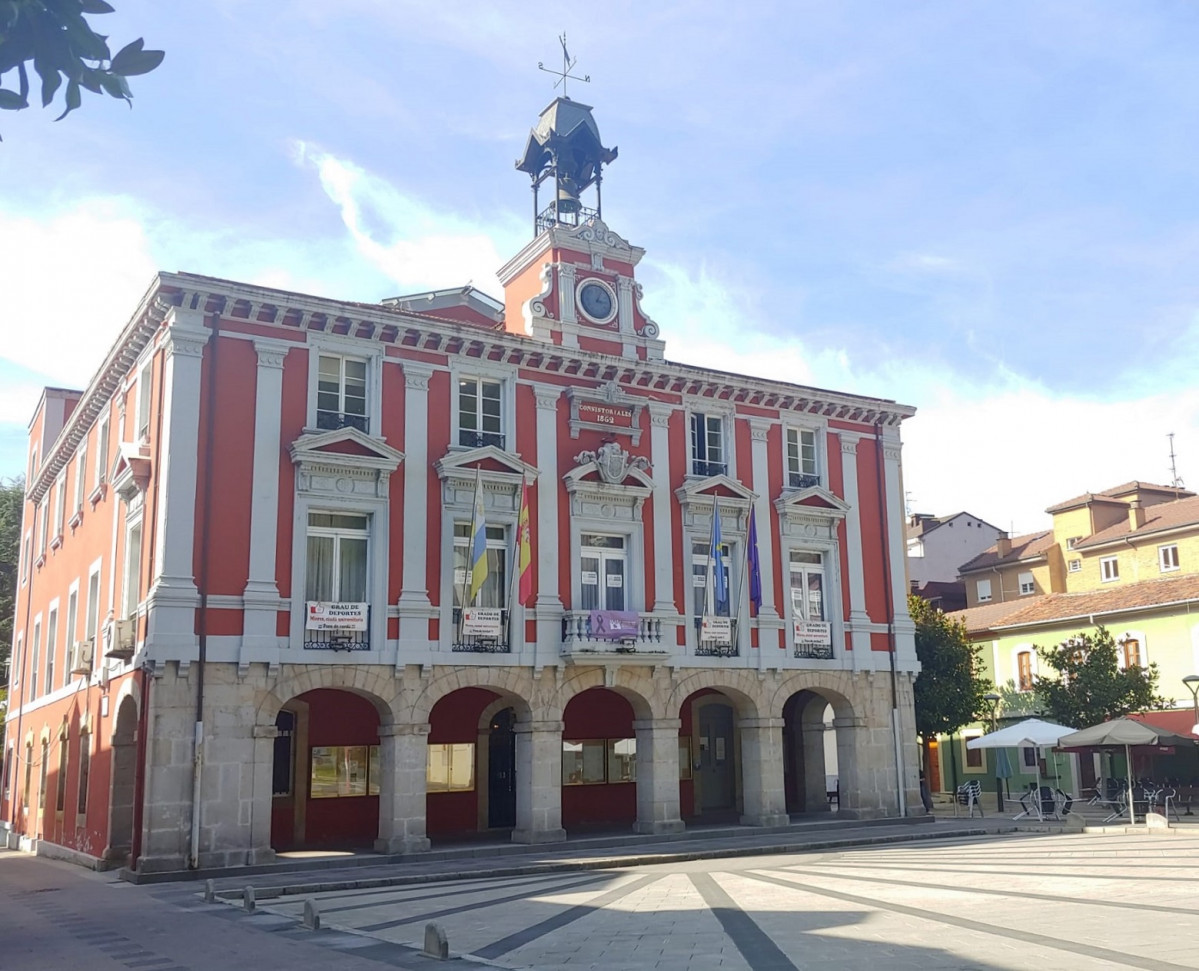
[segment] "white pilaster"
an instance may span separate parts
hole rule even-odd
[[[759,647],[758,664],[759,668],[778,664],[777,655],[783,626],[774,602],[775,584],[775,556],[770,514],[768,433],[773,423],[768,420],[750,417],[748,421],[751,435],[751,467],[756,498],[754,502],[761,581],[761,605],[758,611]]]
[[[199,418],[201,399],[201,368],[204,348],[210,336],[201,311],[175,308],[167,315],[163,352],[163,376],[161,433],[154,461],[158,463],[159,492],[156,505],[155,540],[155,576],[148,596],[150,615],[150,638],[161,646],[189,647],[195,643],[194,610],[199,600],[193,574],[193,555],[196,538],[195,514],[199,471]]]
[[[680,809],[678,751],[681,720],[677,719],[635,720],[633,726],[636,736],[636,759],[637,817],[634,827],[634,832],[656,834],[680,832],[684,830]]]
[[[559,496],[560,484],[557,450],[557,408],[561,393],[560,388],[539,385],[534,387],[536,407],[536,436],[537,464],[542,473],[537,484],[537,534],[536,551],[537,573],[535,666],[557,663],[562,643],[561,624],[563,606],[559,592]]]
[[[894,618],[896,662],[899,671],[918,672],[920,668],[915,649],[915,626],[910,617],[907,606],[908,587],[906,575],[906,542],[904,532],[904,498],[902,492],[901,463],[901,445],[898,428],[885,428],[883,432],[883,445],[886,523],[886,529]]]
[[[654,612],[674,616],[680,612],[675,602],[674,579],[674,552],[672,548],[672,496],[670,481],[669,421],[674,409],[670,404],[650,402],[648,406],[651,425],[651,473],[653,484],[653,535],[655,591]]]
[[[860,504],[858,486],[857,449],[860,436],[841,430],[838,434],[840,442],[844,498],[850,507],[845,517],[850,611],[847,621],[852,646],[851,657],[854,670],[870,669],[871,665],[870,618],[866,608],[866,602]]]
[[[577,322],[575,286],[576,288],[576,267],[569,263],[560,263],[556,266],[559,280],[559,319],[566,324],[573,324]]]
[[[405,361],[403,367],[405,386],[403,494],[403,516],[405,531],[402,555],[403,573],[399,602],[399,659],[404,656],[405,647],[419,649],[428,645],[428,621],[432,611],[429,598],[426,571],[427,541],[427,498],[429,471],[428,448],[428,390],[433,368],[423,363]]]
[[[281,402],[283,365],[290,344],[269,340],[254,340],[257,357],[256,389],[248,579],[244,589],[244,609],[243,648],[267,647],[275,645],[279,595],[276,579],[277,530],[281,447]]]
[[[512,834],[512,841],[531,844],[564,841],[567,835],[562,826],[561,801],[561,770],[563,721],[540,721],[517,724],[514,729],[516,746],[516,773],[517,789],[516,826]]]
[[[426,794],[428,735],[431,727],[427,724],[384,725],[379,728],[382,777],[380,784],[379,831],[375,846],[377,852],[393,854],[408,854],[426,851],[431,847],[426,834]]]

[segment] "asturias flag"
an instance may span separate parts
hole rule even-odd
[[[488,575],[488,566],[485,515],[485,507],[480,479],[477,475],[471,535],[471,548],[470,561],[471,577],[467,606],[473,605]]]
[[[723,560],[722,544],[719,509],[718,504],[714,502],[713,511],[712,548],[710,554],[714,569],[713,588],[715,613],[727,613],[729,596],[728,587],[728,580]]]
[[[749,591],[749,598],[755,612],[760,611],[762,600],[762,588],[755,508],[751,505],[749,514],[748,531],[748,545],[747,556]]]
[[[532,595],[532,582],[530,526],[527,483],[522,479],[521,495],[517,527],[518,542],[517,553],[518,601],[522,606],[527,604]]]

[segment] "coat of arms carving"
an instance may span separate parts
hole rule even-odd
[[[649,462],[644,456],[632,456],[616,442],[611,441],[603,443],[596,451],[585,451],[575,456],[575,462],[580,465],[595,462],[601,481],[610,484],[618,484],[624,481],[628,474],[635,469],[646,471],[651,467]]]

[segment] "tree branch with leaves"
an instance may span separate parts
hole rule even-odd
[[[163,61],[164,51],[147,50],[141,37],[121,48],[114,56],[110,51],[107,36],[94,32],[85,16],[111,13],[115,9],[104,0],[0,0],[0,109],[19,110],[29,107],[30,64],[40,81],[40,101],[47,108],[65,82],[63,112],[54,120],[60,120],[81,105],[82,89],[130,102],[132,97],[127,78],[152,72]]]

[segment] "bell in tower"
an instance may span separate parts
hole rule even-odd
[[[618,149],[603,147],[591,107],[560,96],[542,112],[537,125],[531,132],[523,155],[516,163],[516,168],[531,175],[534,196],[535,236],[558,224],[577,226],[589,218],[602,216],[600,188],[603,168],[617,157]],[[552,178],[553,199],[543,211],[539,204],[539,191],[543,183]],[[581,193],[595,185],[595,208],[584,207]]]

